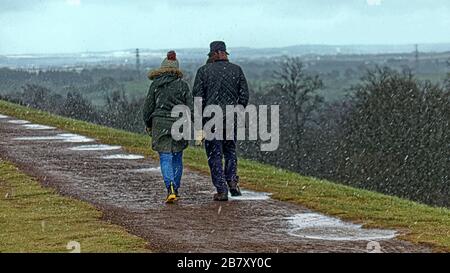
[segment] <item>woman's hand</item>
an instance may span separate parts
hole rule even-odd
[[[204,134],[203,130],[198,130],[200,131],[195,131],[195,146],[202,146],[205,138],[205,134]]]
[[[145,131],[150,137],[152,134],[152,128],[146,127],[145,130]]]

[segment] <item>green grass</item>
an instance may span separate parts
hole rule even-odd
[[[86,203],[77,200],[57,195],[53,190],[43,188],[37,181],[21,172],[9,162],[0,159],[0,252],[41,252],[69,252],[67,245],[71,240],[80,243],[80,252],[150,252],[145,247],[145,240],[129,234],[122,228],[100,220],[102,213]]]
[[[363,224],[367,227],[388,228],[395,229],[401,232],[400,238],[414,243],[429,245],[437,251],[450,251],[450,210],[445,208],[435,208],[406,200],[369,191],[353,188],[305,176],[245,159],[239,161],[239,173],[244,187],[254,190],[272,192],[274,198],[299,204],[322,213]],[[127,151],[153,157],[157,156],[150,149],[150,140],[148,136],[123,131],[100,126],[84,122],[61,117],[9,103],[0,101],[0,113],[8,115],[38,123],[51,125],[71,132],[93,137],[104,143],[123,146]],[[207,174],[208,170],[205,154],[202,149],[188,148],[185,154],[185,163],[188,168]]]

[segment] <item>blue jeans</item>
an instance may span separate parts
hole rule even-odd
[[[179,189],[181,183],[181,179],[183,171],[183,164],[182,160],[183,152],[172,153],[166,152],[159,152],[160,160],[161,172],[167,189],[169,189],[171,183],[173,183],[175,190]]]

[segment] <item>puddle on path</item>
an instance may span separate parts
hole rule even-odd
[[[85,145],[69,148],[70,150],[77,151],[103,151],[116,150],[121,149],[121,146],[115,146],[100,144],[98,145]]]
[[[272,197],[270,197],[271,193],[261,192],[257,192],[246,190],[241,190],[242,196],[234,197],[233,198],[230,194],[229,196],[229,200],[231,201],[235,200],[240,201],[261,201],[268,200]],[[204,194],[210,194],[212,195],[216,193],[213,189],[212,191],[199,191],[199,193]]]
[[[30,121],[22,120],[9,120],[8,123],[17,124],[27,124],[31,123]]]
[[[26,124],[21,126],[25,127],[24,128],[32,130],[52,130],[57,128],[49,126],[37,124]]]
[[[139,173],[154,172],[158,172],[158,174],[161,170],[160,167],[156,167],[152,168],[146,168],[131,170],[131,172]]]
[[[117,154],[113,155],[103,156],[102,159],[109,159],[107,160],[114,159],[122,159],[131,160],[144,159],[144,156],[131,154]]]
[[[45,136],[25,137],[20,137],[14,138],[15,140],[36,141],[49,141],[53,140],[66,142],[75,143],[93,142],[95,140],[87,138],[83,136],[74,134],[57,134],[59,135],[51,136]]]
[[[242,196],[235,197],[231,197],[231,195],[229,196],[230,200],[253,201],[266,200],[269,200],[271,194],[269,193],[261,192],[257,192],[245,190],[241,190]]]
[[[339,219],[315,213],[303,213],[301,214],[297,214],[292,217],[287,218],[290,228],[289,234],[293,236],[311,239],[337,241],[365,241],[386,240],[394,238],[396,236],[396,232],[392,230],[366,229],[363,229],[361,225],[345,222]]]

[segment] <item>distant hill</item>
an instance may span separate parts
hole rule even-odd
[[[285,55],[295,56],[316,55],[322,56],[329,55],[357,55],[380,54],[390,54],[411,53],[415,51],[415,44],[405,44],[403,45],[298,45],[286,47],[274,48],[258,48],[242,47],[230,48],[229,51],[235,59],[244,58],[251,59],[265,57],[273,57]],[[35,67],[53,67],[81,65],[120,65],[133,64],[135,61],[135,49],[124,49],[124,50],[59,54],[32,54],[10,55],[0,56],[0,66],[28,68]],[[204,61],[209,48],[204,48],[197,48],[175,49],[180,57],[186,60],[197,61]],[[158,61],[164,56],[169,49],[140,49],[140,54],[142,59],[149,62]],[[419,44],[419,52],[433,53],[450,52],[450,43],[439,43],[437,44]]]

